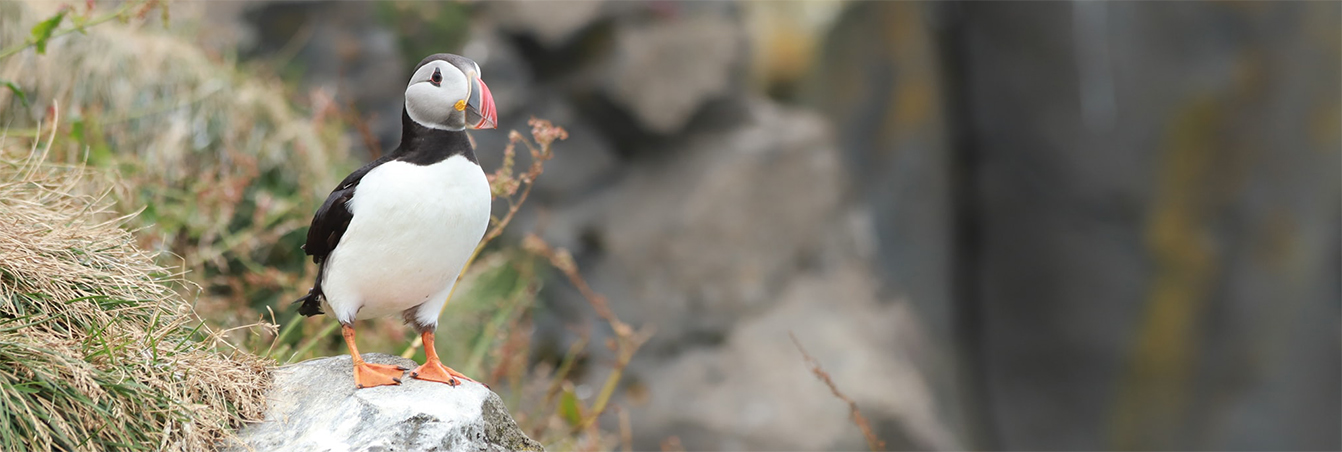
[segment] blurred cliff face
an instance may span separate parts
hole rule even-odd
[[[1337,446],[1338,316],[1338,26],[1336,5],[970,4],[930,8],[865,4],[837,26],[826,49],[820,85],[857,87],[849,98],[820,100],[863,177],[882,247],[884,280],[902,286],[927,319],[968,348],[974,406],[989,407],[978,419],[1000,446],[1026,448],[1308,448]],[[941,246],[929,255],[951,255],[949,304],[935,301],[948,289],[938,281],[919,277],[919,250]],[[952,235],[925,225],[937,212],[950,218]],[[930,103],[922,100],[928,84],[942,86]],[[908,21],[931,12],[932,21]],[[869,38],[886,29],[886,39]]]
[[[842,405],[807,373],[786,335],[793,331],[875,423],[894,449],[1338,449],[1341,257],[1339,7],[1336,3],[902,3],[505,2],[484,4],[256,3],[210,6],[234,17],[217,25],[237,32],[240,52],[315,78],[368,114],[384,149],[394,144],[403,73],[431,42],[479,61],[499,101],[501,129],[519,128],[533,115],[570,129],[515,234],[534,230],[575,253],[596,289],[610,296],[623,319],[655,325],[658,335],[635,359],[623,404],[631,411],[636,448],[651,449],[673,434],[689,449],[858,449],[864,444]],[[574,291],[557,281],[546,288],[546,314],[538,326],[560,352],[574,339],[564,325],[585,320]],[[482,162],[496,166],[504,135],[477,133]]]

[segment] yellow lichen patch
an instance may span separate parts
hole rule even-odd
[[[893,24],[886,29],[885,38],[890,44],[892,61],[898,62],[895,73],[895,88],[889,103],[894,107],[887,112],[885,132],[892,137],[891,141],[905,137],[927,134],[940,134],[941,105],[939,80],[941,76],[935,63],[937,60],[930,31],[921,19],[921,7],[915,3],[893,2],[882,6],[881,11],[886,23]]]
[[[794,83],[805,75],[814,65],[818,48],[828,27],[844,6],[842,1],[826,2],[745,2],[742,6],[752,41],[751,79],[759,86],[766,88]]]
[[[913,74],[902,80],[896,90],[893,113],[893,120],[896,126],[902,129],[918,129],[926,127],[935,118],[934,113],[939,113],[934,83],[926,76],[929,74]]]
[[[1209,290],[1217,269],[1216,251],[1208,221],[1218,198],[1216,162],[1220,155],[1221,103],[1210,98],[1194,101],[1171,122],[1159,164],[1160,172],[1152,210],[1146,227],[1147,249],[1154,262],[1155,270],[1135,344],[1130,354],[1128,371],[1121,385],[1114,415],[1112,446],[1121,449],[1166,448],[1173,446],[1167,442],[1183,427],[1199,326],[1197,321],[1210,295]]]

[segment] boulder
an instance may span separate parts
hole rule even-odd
[[[584,1],[580,2],[498,2],[489,3],[491,15],[498,22],[499,27],[510,32],[530,35],[545,46],[554,47],[562,45],[580,30],[592,24],[602,17],[603,1]]]
[[[887,441],[890,450],[963,450],[937,407],[919,355],[925,352],[926,338],[906,300],[881,298],[877,292],[878,281],[867,264],[851,261],[829,270],[802,272],[783,283],[774,303],[766,312],[744,319],[729,331],[721,346],[696,348],[682,353],[642,376],[651,400],[630,409],[636,450],[653,449],[665,437],[677,434],[686,450],[865,450],[862,431],[849,419],[849,407],[812,374],[788,334],[793,334],[822,366],[844,393],[856,401],[877,435]]]
[[[744,65],[743,38],[739,24],[718,14],[697,14],[675,20],[621,25],[616,32],[616,48],[613,55],[612,72],[605,90],[613,102],[626,110],[644,129],[657,134],[673,134],[684,128],[694,114],[707,102],[726,96],[739,77],[732,75]]]
[[[744,103],[744,118],[733,128],[693,134],[667,152],[680,158],[641,161],[631,167],[623,179],[566,212],[555,211],[544,233],[547,239],[565,230],[586,231],[598,245],[579,249],[594,253],[584,270],[591,283],[612,299],[631,300],[611,306],[621,318],[634,324],[651,323],[658,331],[643,351],[652,354],[671,353],[690,342],[702,345],[719,342],[739,318],[763,311],[772,304],[779,289],[803,267],[824,264],[825,241],[841,235],[844,185],[839,158],[821,118],[755,98]]]
[[[238,434],[241,445],[235,444],[232,450],[391,451],[543,451],[543,447],[526,436],[507,413],[501,398],[479,383],[466,382],[456,387],[408,378],[400,386],[386,386],[356,390],[351,372],[352,364],[349,355],[311,360],[281,367],[275,371],[275,381],[268,398],[269,405],[264,422],[246,427]],[[411,360],[390,355],[370,353],[362,355],[368,362],[383,364],[393,364],[414,368],[417,364]]]

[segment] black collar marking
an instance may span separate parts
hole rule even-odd
[[[394,160],[407,162],[418,165],[428,165],[442,161],[454,155],[462,155],[472,162],[479,165],[471,144],[464,130],[446,130],[430,128],[422,125],[410,118],[407,111],[403,110],[402,118],[403,128],[401,144],[392,154]]]

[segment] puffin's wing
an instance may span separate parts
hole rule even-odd
[[[314,262],[320,263],[335,249],[354,216],[347,206],[353,197],[360,181],[372,169],[390,160],[390,153],[362,167],[347,176],[328,197],[315,214],[309,229],[306,242],[303,248],[306,254],[313,256]]]
[[[353,197],[357,184],[347,186],[343,185],[331,193],[321,207],[317,210],[309,229],[306,243],[303,247],[306,254],[314,257],[314,262],[320,263],[336,247],[353,217],[353,213],[348,210],[348,203]]]

